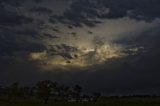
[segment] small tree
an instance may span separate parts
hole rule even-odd
[[[52,88],[52,83],[53,85],[52,81],[46,80],[44,81],[40,81],[37,83],[35,89],[36,87],[36,94],[37,98],[42,100],[45,104],[47,104],[50,96],[51,96]]]
[[[4,91],[2,86],[0,86],[0,96],[3,96],[4,92],[2,91]]]
[[[60,86],[59,85],[57,89],[58,93],[58,97],[62,98],[61,99],[61,100],[65,100],[65,86],[63,85]]]
[[[19,97],[18,93],[19,95],[19,85],[16,81],[16,83],[14,83],[10,86],[9,86],[4,89],[4,92],[7,97],[8,101],[12,101],[11,100],[16,98]]]
[[[101,93],[96,92],[96,93],[93,94],[94,100],[95,101],[99,101],[97,100],[101,97]]]
[[[22,98],[26,99],[30,97],[30,92],[31,88],[29,87],[21,87],[19,93],[20,91],[20,97],[24,97]]]
[[[76,101],[79,101],[80,96],[82,91],[82,87],[78,85],[75,85],[73,91],[74,89],[73,93],[74,91],[74,95],[76,99]]]
[[[64,95],[66,100],[68,100],[70,95],[70,87],[68,86],[67,85],[64,89],[65,94]]]

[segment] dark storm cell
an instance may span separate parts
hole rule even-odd
[[[42,3],[44,1],[42,0],[32,0],[36,3]]]
[[[71,63],[71,61],[66,61],[66,63]]]
[[[42,13],[51,14],[52,12],[52,10],[48,8],[44,7],[35,7],[37,8],[34,7],[32,8],[28,11],[33,12]]]
[[[78,55],[76,54],[73,56],[76,58],[78,58]]]
[[[0,16],[0,24],[2,25],[11,26],[9,25],[13,26],[22,24],[29,23],[33,22],[33,18],[28,17],[23,15],[20,15],[15,12],[11,12],[6,10],[2,8],[0,11],[1,15]]]

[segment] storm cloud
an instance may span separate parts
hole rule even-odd
[[[48,79],[60,81],[65,84],[81,84],[88,92],[101,91],[106,94],[129,94],[140,93],[149,94],[160,93],[159,89],[160,80],[158,75],[160,75],[159,69],[160,52],[159,48],[160,32],[160,0],[78,0],[4,0],[0,0],[0,4],[1,8],[0,13],[0,67],[1,71],[0,76],[0,83],[5,85],[17,81],[23,84],[31,84],[38,80]]]

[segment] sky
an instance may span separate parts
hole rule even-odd
[[[23,85],[31,85],[40,80],[50,80],[59,82],[68,85],[78,84],[82,86],[86,92],[101,92],[104,94],[112,95],[141,94],[153,94],[160,95],[160,51],[159,47],[160,43],[160,0],[78,0],[4,0],[0,0],[0,8],[1,6],[0,15],[0,85],[8,85],[14,82],[18,82]]]

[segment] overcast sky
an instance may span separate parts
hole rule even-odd
[[[160,0],[81,0],[0,0],[0,72],[0,85],[7,85],[14,82],[18,82],[24,85],[29,85],[34,83],[39,80],[50,80],[57,81],[64,84],[79,84],[84,87],[86,92],[101,92],[105,94],[153,94],[160,94],[160,51],[159,47],[160,43]]]

